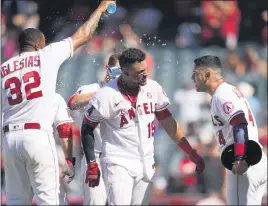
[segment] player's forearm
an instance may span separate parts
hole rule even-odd
[[[87,163],[91,163],[96,161],[95,157],[94,146],[94,135],[93,130],[94,132],[94,127],[91,126],[84,122],[82,123],[81,132],[81,136],[84,153],[87,161]]]
[[[72,160],[73,154],[72,155],[73,149],[73,140],[72,135],[73,137],[72,128],[72,124],[70,123],[64,123],[66,124],[62,124],[58,126],[57,125],[57,129],[59,134],[61,146],[65,157],[65,159]]]
[[[182,129],[175,119],[171,116],[165,119],[160,121],[160,122],[162,126],[175,143],[178,144],[184,136],[184,133]]]
[[[70,160],[72,160],[73,154],[73,139],[71,138],[67,138],[69,139],[60,139],[61,146],[65,157],[65,159]]]
[[[93,35],[98,25],[98,24],[103,12],[100,7],[93,12],[88,20],[75,32],[71,38],[72,38],[74,51],[79,47],[87,42]]]
[[[68,107],[72,110],[78,110],[86,106],[92,97],[93,97],[94,93],[95,92],[89,92],[91,93],[79,94],[76,95],[71,99],[72,100],[68,102]]]
[[[161,121],[160,122],[162,126],[165,130],[167,133],[172,139],[186,154],[190,154],[193,150],[193,149],[185,137],[184,133],[181,127],[175,119],[171,116]]]

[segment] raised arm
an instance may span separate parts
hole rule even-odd
[[[89,93],[77,94],[77,93],[71,96],[68,102],[68,106],[70,109],[71,110],[78,110],[86,106],[87,106],[88,103],[93,96],[94,96],[95,92],[87,92]]]
[[[73,49],[74,51],[79,47],[84,44],[90,39],[91,39],[98,25],[100,19],[103,13],[105,13],[106,10],[108,5],[111,4],[115,4],[115,2],[113,1],[101,1],[101,3],[97,9],[93,12],[88,20],[80,27],[78,29],[71,37],[71,38],[73,42]]]

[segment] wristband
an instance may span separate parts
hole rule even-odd
[[[192,146],[191,146],[185,137],[183,137],[179,140],[181,141],[177,144],[185,153],[189,155],[193,150]]]
[[[234,152],[235,156],[244,156],[245,154],[246,147],[245,144],[237,143],[239,144],[234,144]]]
[[[72,160],[68,159],[65,158],[65,159],[67,163],[67,164],[71,164],[71,165],[75,166],[76,158],[74,157],[73,156]]]
[[[98,164],[95,162],[90,162],[92,163],[88,163],[88,168],[90,169],[98,167]]]

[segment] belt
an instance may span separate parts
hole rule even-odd
[[[24,123],[22,124],[10,124],[3,127],[3,132],[6,133],[10,131],[14,131],[26,129],[36,129],[40,130],[41,128],[40,124],[38,123]]]

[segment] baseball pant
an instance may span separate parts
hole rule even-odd
[[[81,169],[83,176],[82,174],[83,193],[83,205],[105,205],[107,200],[106,190],[105,187],[103,179],[103,175],[101,173],[100,182],[98,186],[93,188],[88,186],[88,184],[85,184],[86,174],[87,169],[87,165],[85,156],[84,155],[81,161]],[[100,171],[101,169],[100,160],[97,154],[96,156],[96,160],[99,166]]]
[[[65,188],[64,184],[62,180],[60,180],[59,196],[59,205],[68,205],[68,201],[66,191],[65,193]]]
[[[102,172],[106,189],[108,200],[109,205],[148,205],[151,197],[152,191],[152,182],[148,181],[147,182],[143,176],[135,176],[131,175],[129,171],[125,168],[121,166],[114,164],[110,164],[102,163]]]
[[[260,162],[254,166],[250,166],[247,171],[244,175],[234,175],[230,170],[226,170],[227,172],[226,182],[227,196],[227,204],[230,205],[261,205],[263,195],[264,195],[265,190],[267,183],[267,156],[263,153],[262,158]]]
[[[3,142],[3,149],[6,173],[5,173],[7,205],[31,205],[33,196],[34,194],[36,197],[36,201],[38,205],[59,205],[59,170],[54,138],[52,134],[41,130],[27,129],[29,130],[21,130],[9,132],[4,135]]]

